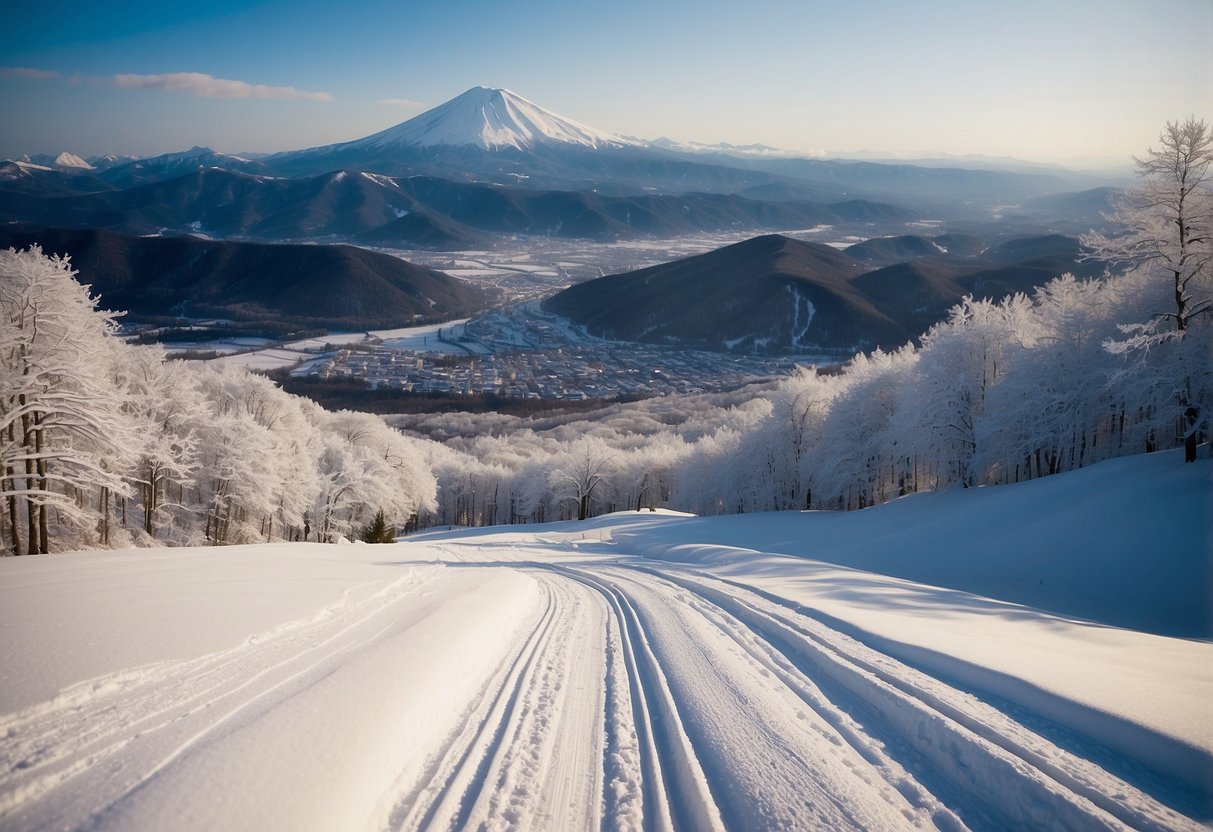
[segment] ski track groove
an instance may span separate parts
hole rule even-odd
[[[418,581],[415,570],[362,599],[351,603],[351,596],[361,585],[347,589],[340,600],[310,617],[289,622],[264,633],[255,634],[237,646],[190,660],[160,662],[99,677],[71,686],[47,702],[14,712],[0,720],[0,826],[16,809],[33,803],[81,776],[101,777],[110,796],[109,806],[133,792],[201,740],[253,704],[284,689],[322,665],[358,647],[360,641],[350,637],[399,600],[422,589],[435,574],[431,568]],[[158,763],[140,772],[129,772],[121,751],[141,741],[158,746]],[[192,718],[203,726],[186,736]],[[230,700],[232,707],[219,715],[219,705]],[[291,671],[286,677],[274,677],[286,668]],[[99,807],[92,815],[99,816],[107,807]],[[264,678],[272,683],[257,689]]]
[[[784,659],[807,680],[822,675],[877,714],[895,714],[906,728],[899,736],[966,794],[1001,797],[1001,803],[984,802],[1000,816],[999,823],[1036,828],[1130,828],[1147,830],[1200,829],[1200,825],[1177,813],[1086,760],[1070,754],[988,704],[862,644],[815,619],[738,584],[680,570],[676,575],[646,566],[627,568],[694,593],[702,602],[741,623],[749,640],[756,640],[768,656]],[[1007,795],[1025,794],[1019,802],[1008,804]],[[895,720],[886,719],[886,729],[899,730]],[[973,766],[977,758],[989,765]]]
[[[715,803],[708,790],[707,781],[681,724],[676,704],[635,609],[626,595],[613,584],[590,576],[578,570],[553,566],[552,570],[596,590],[607,599],[620,629],[634,725],[639,741],[639,758],[644,810],[644,829],[662,832],[679,828],[702,830],[725,828]]]
[[[551,637],[553,626],[559,619],[550,586],[545,585],[545,605],[538,622],[518,652],[504,667],[505,672],[488,708],[470,715],[463,730],[448,746],[448,759],[441,760],[433,770],[425,789],[434,795],[428,803],[418,802],[410,808],[407,803],[399,803],[397,813],[404,808],[403,817],[393,817],[392,826],[399,829],[464,828],[473,807],[488,783],[489,769],[503,743],[510,723],[516,720],[520,697],[543,647]],[[498,686],[495,678],[489,686]]]

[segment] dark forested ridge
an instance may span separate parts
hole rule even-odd
[[[483,290],[445,274],[390,256],[346,245],[287,245],[225,242],[186,237],[132,237],[96,229],[33,229],[0,226],[0,247],[40,245],[45,253],[69,255],[75,268],[83,274],[106,306],[141,317],[171,314],[244,320],[289,322],[295,325],[361,329],[394,327],[463,316],[483,309],[489,301]]]
[[[830,246],[768,234],[704,254],[624,274],[611,275],[575,285],[545,301],[544,308],[586,326],[594,334],[630,340],[684,343],[746,351],[799,352],[892,348],[919,337],[965,296],[996,300],[1018,292],[1027,292],[1066,272],[1088,277],[1103,270],[1103,264],[1083,261],[1078,240],[1058,234],[1021,238],[990,246],[969,235],[876,238],[840,251]],[[904,260],[878,269],[875,264],[900,258]]]
[[[214,237],[245,237],[263,240],[358,239],[408,247],[447,249],[476,247],[490,234],[533,235],[605,240],[739,230],[797,229],[823,224],[900,225],[917,217],[914,212],[898,205],[854,199],[768,201],[725,192],[654,193],[650,192],[602,193],[587,188],[541,189],[418,175],[396,178],[356,171],[338,170],[307,178],[280,179],[215,168],[198,168],[161,180],[130,184],[118,190],[96,176],[71,180],[56,171],[28,171],[13,165],[14,175],[0,178],[0,220],[32,223],[47,227],[98,228],[133,234],[202,232]],[[73,190],[72,181],[85,189]]]

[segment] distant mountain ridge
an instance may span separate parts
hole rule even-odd
[[[546,191],[416,176],[393,178],[365,172],[338,171],[314,177],[290,179],[242,174],[213,168],[196,169],[175,178],[127,188],[85,193],[72,193],[60,173],[37,173],[54,179],[54,189],[42,196],[29,182],[37,176],[17,167],[10,191],[0,167],[0,221],[32,222],[47,227],[98,227],[129,234],[190,233],[269,240],[342,239],[405,247],[467,248],[481,244],[486,234],[523,234],[604,240],[723,231],[805,228],[820,224],[900,224],[914,219],[915,214],[895,206],[856,200],[827,204],[787,201],[775,203],[733,195],[708,193],[613,196],[584,191]]]
[[[263,239],[343,238],[385,245],[444,247],[479,245],[485,234],[536,234],[605,239],[729,230],[778,231],[809,224],[866,223],[865,236],[899,230],[890,226],[917,218],[941,221],[1013,223],[1025,231],[1086,231],[1064,223],[1070,211],[1095,216],[1110,197],[1105,190],[1074,194],[1065,177],[1053,171],[1017,172],[789,157],[772,147],[639,140],[618,136],[554,113],[508,90],[477,86],[428,111],[369,136],[335,144],[251,157],[220,153],[204,147],[137,160],[97,156],[86,162],[66,152],[34,162],[0,163],[0,221],[31,222],[47,226],[102,227],[125,233],[195,233]],[[470,194],[465,205],[443,207],[409,192],[413,182],[448,182],[441,190]],[[223,178],[223,174],[247,176],[244,182]]]

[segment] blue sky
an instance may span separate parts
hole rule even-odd
[[[161,2],[17,2],[0,28],[0,157],[39,152],[154,154],[205,144],[226,152],[286,150],[357,138],[398,123],[477,84],[510,88],[541,106],[603,130],[646,138],[757,143],[816,152],[969,153],[1088,164],[1125,161],[1155,141],[1164,121],[1194,115],[1213,119],[1213,0],[1053,0],[1049,2],[782,2],[615,2],[591,4],[529,0],[510,2]]]

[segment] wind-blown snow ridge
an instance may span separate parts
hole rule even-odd
[[[639,143],[589,127],[551,112],[508,90],[477,86],[449,101],[396,126],[343,146],[379,149],[394,146],[472,146],[488,149],[508,148],[527,149],[546,144],[569,144],[594,148],[631,146]]]

